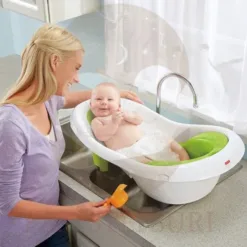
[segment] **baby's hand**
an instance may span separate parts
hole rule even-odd
[[[124,117],[124,115],[122,111],[120,110],[116,111],[114,114],[113,112],[112,119],[113,123],[116,124],[120,124]]]

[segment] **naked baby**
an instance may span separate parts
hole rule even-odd
[[[154,129],[154,133],[146,135],[139,126],[143,120],[137,113],[124,111],[121,109],[120,100],[120,94],[116,86],[112,83],[100,83],[92,92],[90,106],[91,110],[95,117],[92,121],[91,126],[96,139],[103,142],[107,147],[124,155],[128,158],[132,158],[139,161],[139,162],[146,163],[152,160],[172,160],[177,161],[188,160],[189,157],[185,149],[180,146],[176,141],[168,137],[167,133],[159,134],[161,133],[156,134]]]

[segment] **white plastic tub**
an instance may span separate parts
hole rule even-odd
[[[206,131],[215,131],[225,134],[228,138],[228,143],[221,151],[211,156],[188,164],[168,166],[150,166],[125,157],[119,153],[107,148],[95,139],[90,126],[87,120],[87,113],[89,109],[89,100],[78,105],[74,110],[71,116],[71,127],[79,139],[93,152],[102,158],[120,167],[135,180],[139,187],[147,194],[151,197],[164,203],[177,204],[182,204],[192,202],[202,198],[211,192],[217,183],[220,175],[230,170],[240,161],[244,154],[245,148],[244,144],[240,137],[234,132],[226,128],[216,126],[204,125],[183,124],[172,121],[142,105],[126,99],[122,99],[122,108],[138,112],[143,118],[145,123],[151,129],[159,129],[169,134],[179,142],[187,140],[193,136]]]

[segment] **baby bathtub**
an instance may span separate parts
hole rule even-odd
[[[212,131],[224,134],[229,139],[223,149],[211,156],[185,164],[180,164],[165,166],[154,166],[141,163],[131,159],[128,159],[121,154],[105,147],[102,143],[96,140],[93,134],[87,118],[87,114],[89,110],[89,100],[78,105],[72,113],[70,122],[72,129],[82,143],[86,146],[95,154],[103,159],[116,165],[123,169],[128,175],[134,179],[139,187],[149,196],[159,201],[170,204],[183,204],[192,202],[201,199],[210,193],[218,182],[220,175],[230,170],[240,161],[244,154],[245,148],[244,144],[240,137],[234,132],[226,128],[216,126],[202,125],[184,124],[172,121],[142,105],[126,99],[121,99],[121,105],[123,110],[135,111],[142,116],[144,121],[140,127],[151,130],[158,129],[167,133],[179,142],[183,142],[196,135],[205,132]]]

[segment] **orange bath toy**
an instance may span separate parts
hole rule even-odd
[[[123,206],[128,200],[128,194],[123,190],[128,186],[125,184],[120,184],[116,189],[110,198],[108,198],[108,199],[104,205],[112,205],[117,208],[119,208]]]

